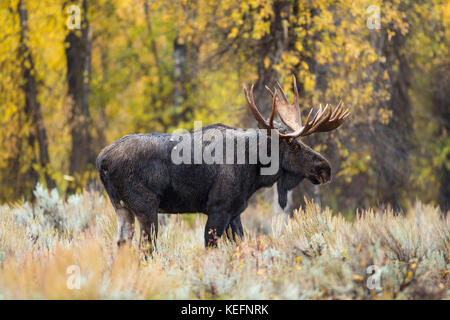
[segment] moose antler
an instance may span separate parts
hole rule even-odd
[[[253,92],[254,86],[252,85],[249,98],[246,88],[244,86],[244,93],[249,106],[258,123],[268,130],[272,129],[276,130],[280,138],[291,139],[302,136],[307,136],[317,132],[326,132],[331,131],[339,127],[346,120],[350,113],[348,109],[344,110],[342,101],[341,100],[335,109],[330,105],[328,113],[327,114],[328,105],[323,109],[321,104],[318,112],[314,116],[310,122],[313,109],[310,110],[306,120],[305,126],[302,126],[299,103],[299,98],[295,76],[293,76],[294,96],[294,104],[290,104],[283,89],[277,81],[276,83],[281,94],[281,99],[278,95],[276,87],[273,92],[266,86],[266,90],[271,94],[273,98],[271,115],[268,123],[258,110],[254,101],[254,97]],[[294,131],[285,135],[274,128],[273,121],[275,109],[284,124]]]

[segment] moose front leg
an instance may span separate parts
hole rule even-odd
[[[207,221],[205,229],[205,236],[204,234],[205,242],[205,247],[217,247],[218,240],[222,235],[229,223],[230,223],[231,217],[229,214],[223,213],[215,213],[209,215]]]
[[[244,236],[243,228],[240,215],[239,215],[235,217],[230,221],[230,222],[226,232],[227,234],[228,239],[232,241],[237,241],[238,238],[242,239]]]

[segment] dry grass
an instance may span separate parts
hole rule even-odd
[[[450,242],[450,218],[443,219],[437,209],[418,203],[409,209],[406,216],[395,216],[390,212],[364,212],[351,222],[309,203],[304,211],[299,211],[292,220],[280,215],[273,217],[265,207],[249,208],[243,215],[246,239],[236,245],[223,238],[218,249],[206,250],[203,246],[203,231],[205,219],[201,214],[188,220],[177,214],[168,217],[160,228],[157,251],[149,262],[145,260],[137,249],[137,238],[131,246],[117,249],[115,243],[117,229],[114,211],[107,200],[98,194],[85,192],[80,196],[64,201],[38,187],[36,191],[37,200],[33,207],[29,204],[3,205],[0,210],[0,298],[13,299],[248,299],[448,299],[450,295],[449,264]],[[381,276],[380,289],[368,289],[367,282],[371,280],[366,268],[371,265],[378,266]],[[73,279],[70,267],[74,265],[80,270],[80,289],[69,289]]]

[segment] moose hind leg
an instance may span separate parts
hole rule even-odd
[[[140,190],[132,193],[135,195],[130,203],[130,206],[140,224],[140,236],[139,247],[147,254],[152,252],[156,247],[156,241],[158,230],[158,212],[159,202],[157,197],[154,193],[144,192]]]
[[[156,242],[158,230],[158,216],[157,211],[154,213],[146,213],[148,214],[137,216],[140,224],[140,237],[139,246],[145,253],[150,254],[156,249]]]
[[[116,209],[118,228],[118,238],[117,243],[119,247],[127,242],[130,243],[134,235],[134,226],[135,218],[133,213],[129,209],[122,207],[117,207]]]

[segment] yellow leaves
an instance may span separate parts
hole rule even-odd
[[[304,50],[304,49],[303,45],[301,41],[297,41],[295,44],[295,47],[299,54],[300,53]]]
[[[307,61],[303,61],[301,62],[301,66],[304,70],[308,71],[309,69],[309,65],[305,62]]]
[[[2,108],[3,112],[3,119],[5,122],[9,121],[14,114],[18,111],[18,109],[16,105],[8,101],[5,104]]]
[[[282,56],[282,64],[285,66],[287,66],[287,69],[295,67],[299,62],[299,60],[298,56],[293,53],[283,53]]]
[[[23,62],[24,68],[26,69],[30,69],[31,67],[31,65],[28,59],[25,59]]]
[[[157,10],[159,7],[160,2],[158,1],[154,1],[152,4],[151,2],[150,9],[155,10]]]
[[[332,12],[331,12],[325,8],[321,8],[321,11],[319,15],[315,15],[313,18],[313,22],[314,26],[317,31],[321,31],[325,30],[330,31],[334,31],[335,27],[333,23],[333,16]]]
[[[383,2],[383,6],[382,10],[383,14],[381,16],[381,22],[382,26],[390,26],[392,30],[400,30],[401,35],[407,35],[409,28],[409,23],[410,19],[407,19],[406,13],[402,10],[399,9],[399,4],[395,4],[387,2]],[[395,35],[395,31],[389,35],[389,28],[388,33],[389,40]]]
[[[344,157],[348,157],[349,153],[350,152],[346,149],[339,149],[339,154],[340,156],[346,158]]]
[[[389,123],[390,119],[392,116],[392,110],[389,110],[381,108],[381,109],[378,110],[378,117],[381,123],[385,125]]]
[[[370,155],[367,151],[365,152],[350,151],[344,148],[339,148],[339,154],[343,157],[342,166],[341,170],[337,173],[336,177],[343,177],[346,183],[350,183],[352,177],[362,172],[368,172],[368,163],[371,159]]]
[[[442,6],[442,16],[445,23],[446,21],[447,25],[450,21],[450,2],[448,1],[446,1]]]
[[[352,279],[356,281],[362,281],[365,279],[362,277],[363,276],[357,275],[356,274],[352,276]]]
[[[413,274],[412,271],[409,271],[406,276],[404,280],[407,281],[411,278]]]
[[[256,21],[253,28],[252,37],[257,40],[260,39],[266,34],[270,32],[270,23],[269,21],[265,21],[261,19],[260,19]]]
[[[332,55],[331,49],[329,46],[322,44],[318,44],[319,50],[315,57],[318,63],[323,64],[328,63],[326,62],[331,61]]]
[[[298,79],[301,79],[303,83],[304,89],[307,92],[311,92],[314,90],[315,84],[315,75],[311,73],[307,70],[300,69],[299,73],[298,74]]]
[[[238,26],[243,24],[243,21],[241,12],[237,10],[233,10],[232,15],[231,13],[231,18],[236,25],[238,25]]]
[[[377,60],[377,56],[374,50],[370,50],[367,55],[367,60],[369,64],[373,63]]]
[[[249,11],[250,7],[248,2],[246,1],[241,1],[240,7],[242,12],[243,13],[247,13]]]
[[[179,43],[184,44],[182,43],[189,42],[193,38],[195,31],[195,30],[191,24],[189,23],[184,23],[179,30]]]
[[[314,148],[317,152],[322,153],[326,151],[328,147],[326,144],[320,144],[316,146],[314,147],[316,148]],[[306,121],[306,117],[305,120],[303,121]]]
[[[231,38],[232,39],[237,37],[238,33],[238,31],[239,31],[237,27],[233,27],[229,34],[228,33],[228,38]]]

